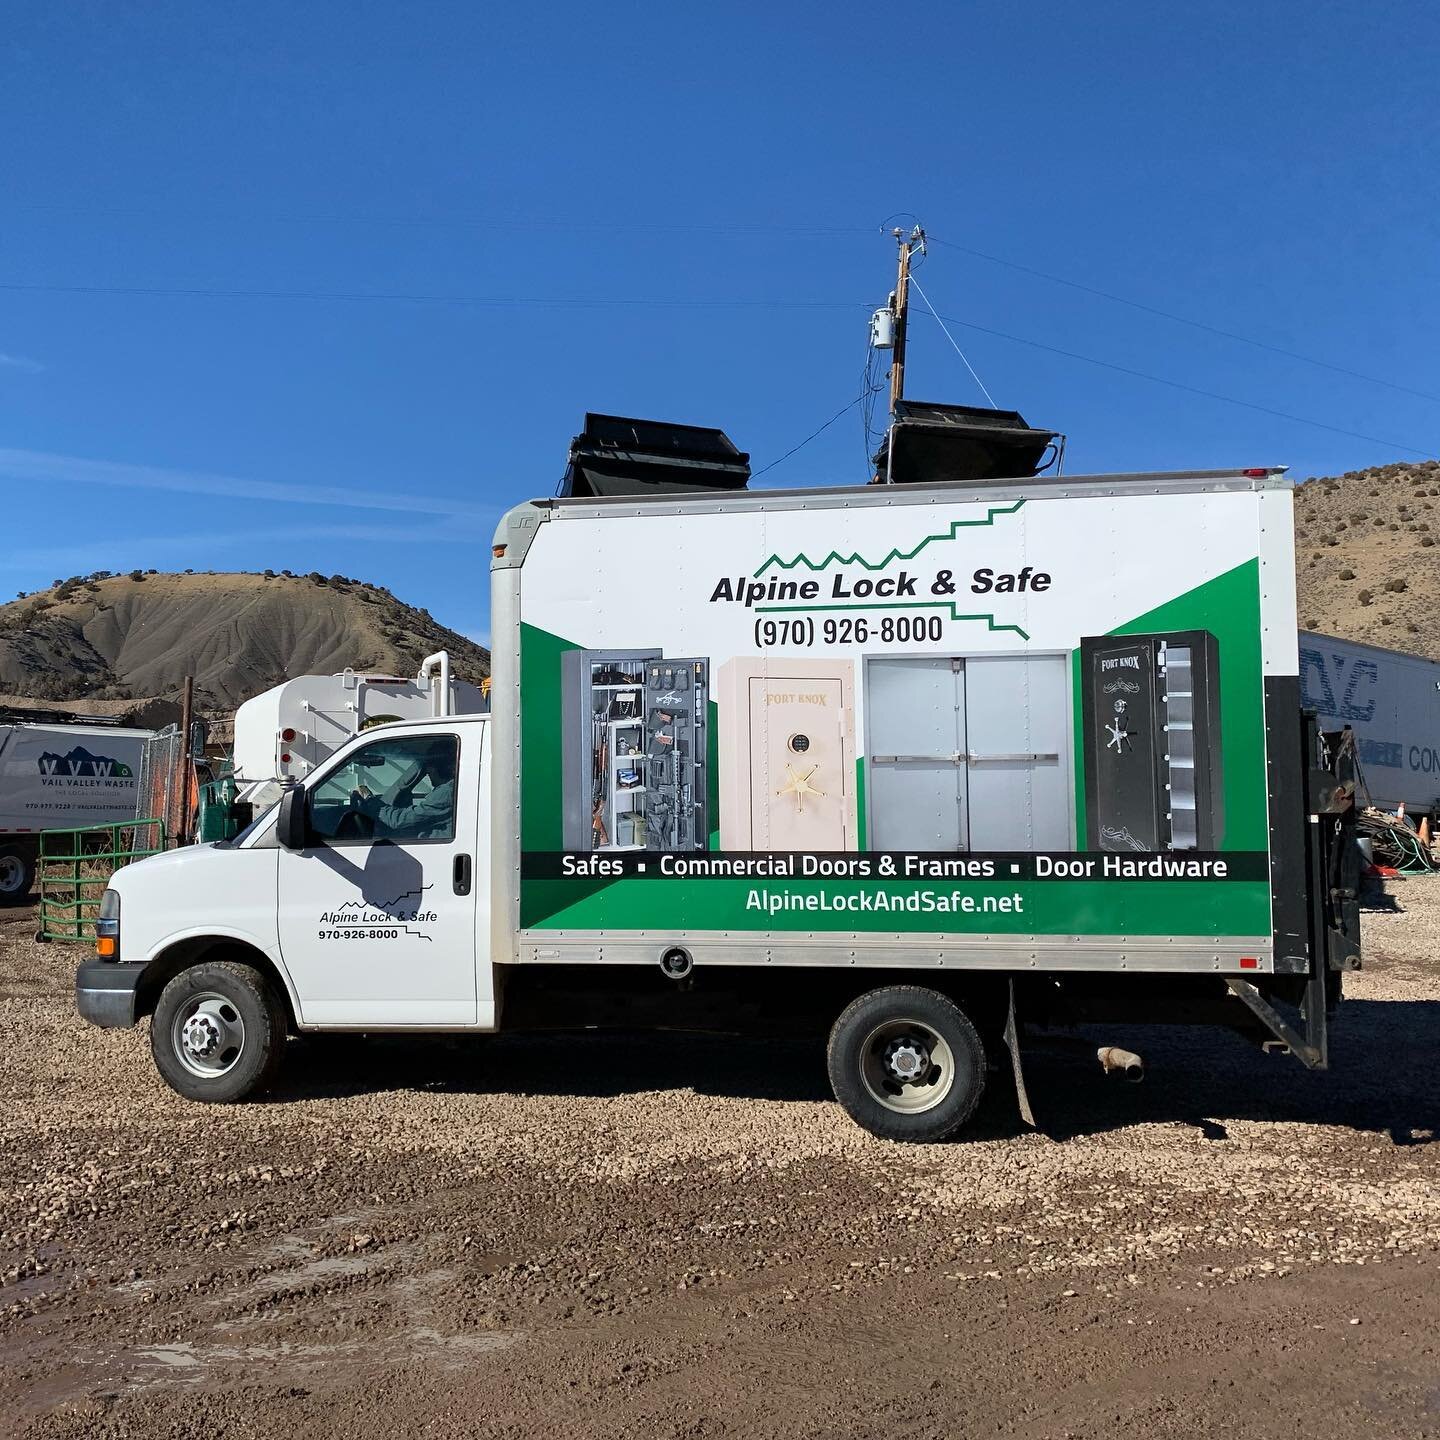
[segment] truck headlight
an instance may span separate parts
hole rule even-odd
[[[117,891],[107,888],[102,895],[95,923],[96,953],[99,958],[118,961],[120,950],[120,896]]]

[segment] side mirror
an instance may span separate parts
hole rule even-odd
[[[279,845],[288,850],[302,850],[306,848],[307,832],[307,795],[304,789],[298,785],[287,789],[281,797],[276,826],[276,838]]]

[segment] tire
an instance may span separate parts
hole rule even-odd
[[[34,851],[29,845],[18,842],[0,842],[0,905],[21,903],[30,893],[35,878],[36,860]]]
[[[166,984],[151,1019],[150,1038],[155,1065],[168,1085],[187,1099],[211,1103],[233,1103],[263,1092],[273,1081],[283,1060],[287,1029],[285,1008],[265,977],[248,965],[230,962],[206,962],[183,971]]]
[[[880,1139],[929,1144],[950,1138],[971,1119],[983,1094],[986,1071],[985,1049],[973,1024],[952,1000],[934,990],[915,986],[890,986],[868,992],[851,1003],[833,1024],[827,1048],[827,1068],[836,1100],[857,1124]]]

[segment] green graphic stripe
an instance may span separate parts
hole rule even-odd
[[[784,606],[755,606],[756,614],[810,613],[818,611],[895,610],[912,610],[924,608],[948,609],[953,621],[986,621],[988,630],[994,632],[1012,631],[1028,641],[1029,633],[1015,624],[997,624],[993,613],[973,614],[960,614],[954,602],[939,601],[886,602],[820,605]]]
[[[812,571],[821,571],[831,564],[858,565],[869,570],[880,570],[897,560],[904,561],[912,560],[931,543],[956,539],[959,528],[993,526],[995,516],[1015,514],[1026,502],[1022,499],[1007,507],[990,507],[984,520],[957,520],[952,523],[948,532],[926,536],[910,551],[892,550],[882,559],[877,562],[866,561],[858,552],[846,556],[834,551],[818,562],[810,560],[803,552],[790,561],[783,560],[777,555],[769,556],[754,573],[757,578],[773,565],[784,570],[791,570],[802,564]]]
[[[700,930],[745,932],[997,934],[1223,937],[1269,933],[1270,887],[1262,881],[1204,883],[1161,880],[967,881],[953,886],[954,892],[982,904],[986,896],[1019,897],[1019,906],[1008,911],[928,913],[873,911],[768,910],[761,898],[769,892],[832,898],[882,891],[896,897],[926,891],[949,896],[950,884],[901,881],[703,879],[628,877],[585,891],[576,880],[525,880],[524,890],[531,899],[522,926],[539,931],[573,929],[623,932],[644,929],[666,933]]]
[[[868,848],[868,826],[866,780],[866,756],[856,756],[855,766],[856,772],[856,803],[857,825],[856,850],[864,850]]]

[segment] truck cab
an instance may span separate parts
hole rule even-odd
[[[407,1030],[492,1029],[496,1019],[489,951],[490,796],[487,715],[454,715],[374,727],[353,739],[232,841],[174,850],[116,871],[102,903],[96,957],[76,977],[80,1014],[98,1024],[126,1026],[150,1014],[155,1061],[170,1084],[195,1099],[239,1098],[269,1076],[291,1029]]]

